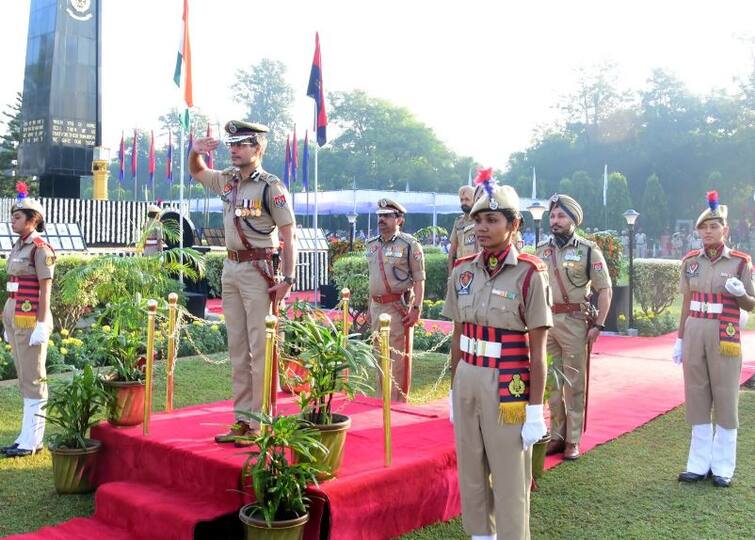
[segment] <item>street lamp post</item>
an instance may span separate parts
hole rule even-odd
[[[629,313],[628,324],[629,328],[633,328],[633,260],[634,238],[634,225],[640,214],[633,209],[628,209],[623,215],[629,227]]]
[[[540,201],[536,200],[526,209],[531,213],[534,222],[535,230],[535,246],[539,245],[540,231],[540,223],[543,215],[546,210],[546,208]]]
[[[347,216],[348,221],[350,225],[350,229],[349,250],[351,253],[353,250],[353,245],[355,234],[355,226],[358,215],[354,212],[350,212]]]

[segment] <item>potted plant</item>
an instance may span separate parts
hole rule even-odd
[[[311,458],[314,451],[326,451],[318,439],[318,432],[299,416],[281,416],[271,417],[265,414],[251,414],[247,415],[260,423],[260,430],[250,438],[256,447],[249,455],[243,467],[243,486],[252,486],[256,501],[241,508],[238,515],[246,529],[246,538],[285,540],[300,540],[303,536],[304,527],[308,519],[308,500],[305,491],[308,485],[317,483],[318,467],[309,460],[293,460],[293,454]]]
[[[101,441],[86,439],[90,427],[98,423],[96,417],[101,408],[106,404],[109,398],[101,380],[95,373],[90,365],[85,365],[82,371],[75,372],[69,380],[60,381],[52,385],[49,399],[44,407],[46,420],[60,428],[60,432],[51,434],[48,445],[51,453],[55,488],[59,494],[85,493],[93,491],[95,485],[94,478],[96,459],[101,447]]]
[[[287,325],[293,321],[303,321],[305,316],[314,314],[312,306],[307,301],[297,300],[286,310],[281,312],[281,329],[280,366],[280,379],[281,387],[288,393],[297,394],[310,389],[307,382],[308,374],[299,357],[302,351],[302,345],[297,338],[295,330],[287,331]]]
[[[146,389],[144,369],[145,363],[145,348],[140,333],[133,331],[124,331],[117,325],[111,329],[107,326],[103,327],[102,347],[107,358],[107,364],[113,368],[111,372],[104,382],[109,389],[111,394],[109,405],[108,420],[111,424],[122,427],[140,425],[143,421],[145,393]]]
[[[333,412],[334,393],[343,393],[350,399],[359,394],[363,395],[371,389],[369,381],[375,371],[376,363],[371,343],[361,339],[357,333],[344,338],[341,330],[323,314],[310,313],[300,321],[292,321],[287,324],[286,331],[293,334],[301,347],[300,360],[308,375],[307,380],[310,388],[298,394],[302,417],[313,425],[321,434],[321,442],[327,448],[327,452],[313,452],[314,457],[322,470],[321,479],[335,476],[342,462],[347,430],[351,423],[350,417]],[[305,456],[298,456],[303,459],[310,459]]]

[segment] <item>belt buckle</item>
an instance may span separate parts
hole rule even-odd
[[[709,310],[709,303],[707,302],[701,302],[700,311],[703,313],[707,313]]]

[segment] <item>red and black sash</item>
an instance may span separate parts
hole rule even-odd
[[[739,356],[741,352],[740,311],[735,296],[727,293],[705,293],[692,291],[692,301],[696,301],[702,304],[723,304],[722,313],[711,313],[705,310],[690,310],[689,315],[694,318],[715,319],[719,320],[719,329],[720,351],[722,355],[729,356]]]
[[[39,297],[40,287],[38,277],[32,273],[31,275],[9,276],[8,282],[18,282],[18,291],[9,293],[9,298],[15,299],[14,324],[15,328],[34,328],[36,324],[39,305]]]
[[[529,400],[530,384],[530,357],[528,333],[479,325],[474,323],[464,322],[462,330],[463,335],[470,339],[486,341],[501,344],[501,353],[500,358],[492,358],[461,351],[461,359],[472,365],[498,369],[499,421],[507,424],[524,423],[526,415],[526,406]]]

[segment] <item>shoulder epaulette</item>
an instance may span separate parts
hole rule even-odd
[[[546,240],[548,239],[541,241],[537,246],[538,248],[543,247],[549,244],[550,240]]]
[[[221,174],[226,177],[232,177],[237,173],[239,169],[235,167],[229,167],[221,171]]]
[[[748,262],[751,262],[751,257],[749,254],[736,250],[731,250],[730,253],[733,256],[735,256],[743,259]]]
[[[547,270],[545,263],[541,259],[534,255],[527,253],[519,253],[517,257],[519,261],[523,261],[528,263],[534,266],[538,271],[543,272]]]
[[[272,185],[281,182],[279,178],[275,175],[266,171],[262,170],[260,174],[260,179],[266,182],[267,184]]]
[[[700,255],[701,251],[702,250],[696,249],[692,250],[690,250],[682,259],[682,261],[686,260],[686,259]]]
[[[471,262],[478,255],[476,252],[475,254],[469,255],[455,260],[453,266],[454,268],[465,262]]]
[[[32,239],[32,240],[36,247],[41,248],[47,248],[53,251],[54,253],[54,250],[51,245],[47,243],[44,239],[38,236]]]
[[[397,236],[397,237],[410,245],[414,243],[418,243],[417,239],[413,236],[411,234],[400,231],[399,232]]]
[[[599,247],[597,243],[593,241],[583,237],[579,236],[575,236],[578,242],[590,247],[593,248],[599,249]]]
[[[376,236],[369,238],[366,241],[366,243],[370,243],[379,239],[380,237],[380,235],[376,235]]]

